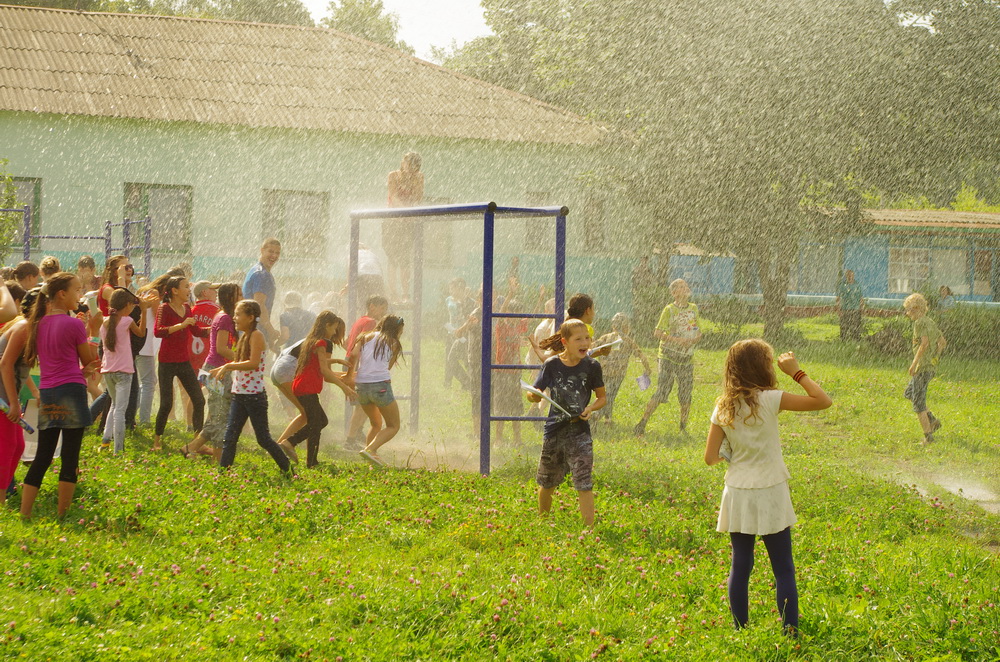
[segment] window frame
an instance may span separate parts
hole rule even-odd
[[[142,182],[131,182],[125,181],[123,185],[123,208],[122,219],[141,220],[150,217],[154,225],[157,220],[151,216],[149,209],[149,191],[155,189],[179,189],[187,192],[183,246],[182,248],[168,248],[158,247],[155,238],[155,225],[153,231],[154,239],[151,248],[152,255],[190,255],[192,251],[193,205],[194,187],[190,185],[176,184],[165,184]],[[132,212],[129,206],[129,187],[140,187],[140,200],[137,217],[129,216]]]

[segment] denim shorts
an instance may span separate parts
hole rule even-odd
[[[360,383],[356,384],[355,388],[358,394],[358,405],[374,405],[378,407],[385,407],[395,401],[390,380],[372,383]]]
[[[589,431],[583,426],[568,424],[559,428],[550,436],[545,437],[535,481],[539,486],[546,489],[558,487],[568,474],[572,474],[574,488],[579,491],[591,491],[593,487],[592,473],[593,465],[593,443]]]
[[[936,373],[932,370],[926,370],[915,373],[912,377],[904,392],[904,396],[912,402],[914,412],[919,413],[927,411],[926,399],[928,384]]]
[[[38,429],[42,430],[56,428],[68,429],[85,428],[91,425],[93,421],[88,405],[87,390],[86,385],[75,383],[67,383],[55,387],[40,389],[40,403],[38,417]]]

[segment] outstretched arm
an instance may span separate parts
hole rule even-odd
[[[796,395],[786,392],[782,394],[779,411],[814,411],[826,409],[832,405],[832,400],[816,382],[803,373],[798,382],[805,390],[807,395]],[[793,352],[787,352],[778,357],[778,366],[786,374],[794,378],[795,374],[799,372],[800,368]]]

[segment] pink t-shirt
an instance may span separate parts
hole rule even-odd
[[[39,321],[36,342],[38,358],[41,373],[40,388],[47,389],[70,383],[86,385],[78,353],[77,346],[88,343],[88,337],[84,323],[77,318],[59,314],[45,316]]]
[[[237,337],[236,329],[233,321],[230,315],[226,314],[224,310],[219,310],[215,315],[211,322],[211,328],[209,338],[209,350],[203,366],[207,369],[210,368],[220,367],[229,361],[218,352],[218,335],[220,331],[225,331],[229,334],[227,349],[231,349],[235,344]]]
[[[105,346],[102,361],[101,373],[121,372],[126,373],[134,373],[134,367],[131,349],[130,327],[133,321],[131,317],[123,317],[119,320],[116,335],[115,351],[108,351],[106,342],[107,324],[102,324],[99,333],[102,342]]]

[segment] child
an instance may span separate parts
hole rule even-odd
[[[492,411],[495,416],[524,416],[524,408],[519,384],[521,371],[512,369],[499,369],[492,371]],[[528,332],[528,321],[524,319],[500,318],[495,322],[495,364],[520,364],[520,349]],[[515,298],[517,287],[513,282],[500,308],[501,313],[513,312],[519,308],[519,303]],[[517,447],[522,446],[520,421],[511,421],[513,445]],[[495,441],[499,444],[504,442],[504,420],[495,421]]]
[[[633,355],[637,355],[643,366],[644,374],[647,378],[651,371],[649,362],[631,335],[631,324],[629,318],[622,313],[616,313],[611,321],[612,331],[598,339],[597,344],[602,345],[610,343],[620,339],[622,343],[617,349],[601,362],[607,393],[607,404],[599,418],[611,422],[615,400],[626,375],[628,368],[629,361]]]
[[[181,454],[186,457],[194,453],[213,456],[218,462],[221,456],[221,446],[225,432],[232,400],[231,381],[227,375],[225,379],[208,384],[207,409],[207,418],[201,430],[188,445],[181,450]],[[233,349],[236,341],[237,334],[233,319],[236,303],[243,298],[240,285],[235,283],[225,283],[218,287],[218,302],[221,307],[212,319],[209,334],[209,349],[202,369],[209,371],[235,359]],[[205,444],[213,444],[214,449],[205,449]]]
[[[55,256],[46,256],[40,261],[39,268],[41,279],[44,281],[50,280],[54,275],[62,271],[60,262]]]
[[[82,284],[85,293],[100,289],[100,281],[96,274],[96,263],[93,257],[89,255],[82,255],[78,260],[76,273]]]
[[[349,357],[359,337],[375,329],[378,323],[388,313],[388,300],[380,294],[375,294],[368,297],[366,301],[366,314],[358,319],[352,327],[346,345],[346,352]],[[367,443],[361,433],[364,422],[366,418],[364,410],[355,402],[348,429],[346,444],[347,450],[362,450]]]
[[[694,347],[702,338],[698,322],[698,307],[689,301],[691,291],[684,279],[676,279],[669,285],[674,302],[665,307],[655,328],[654,335],[659,341],[657,388],[647,405],[644,413],[634,430],[635,436],[643,436],[648,421],[659,405],[667,400],[676,378],[680,412],[679,430],[685,432],[690,408],[693,386],[693,361]]]
[[[195,432],[200,432],[203,425],[205,400],[201,390],[201,385],[190,363],[190,338],[192,334],[204,338],[209,335],[209,329],[198,326],[189,306],[190,286],[189,280],[182,276],[174,276],[165,282],[163,302],[159,307],[154,327],[154,334],[163,340],[158,357],[157,379],[159,383],[160,403],[155,425],[153,451],[162,450],[161,439],[166,426],[167,418],[173,406],[173,381],[176,376],[191,400],[193,409],[192,419]]]
[[[336,384],[351,401],[357,397],[355,391],[342,380],[341,376],[330,369],[331,362],[340,361],[329,356],[333,345],[342,346],[346,329],[344,321],[331,311],[321,311],[301,346],[292,390],[300,405],[306,423],[298,431],[284,439],[280,445],[293,461],[298,461],[294,448],[303,440],[307,440],[307,468],[318,466],[318,454],[321,432],[329,423],[319,399],[324,382]]]
[[[13,299],[22,305],[22,314],[9,321],[0,328],[0,397],[9,404],[10,409],[6,415],[0,415],[0,504],[5,503],[11,486],[15,486],[14,477],[17,465],[24,452],[25,442],[22,428],[18,423],[21,413],[19,396],[22,384],[27,384],[34,392],[34,384],[29,375],[30,369],[23,359],[23,350],[28,334],[29,327],[24,315],[29,314],[37,294],[34,290],[29,294],[24,292],[16,282],[6,283]]]
[[[82,284],[74,274],[61,272],[51,277],[43,286],[28,318],[29,331],[24,350],[24,360],[30,366],[39,361],[41,374],[37,453],[25,478],[20,512],[23,519],[30,519],[33,506],[43,479],[51,463],[61,432],[62,446],[58,490],[58,517],[64,517],[72,501],[77,479],[80,448],[85,429],[92,421],[87,404],[86,373],[96,368],[96,354],[89,340],[84,323],[68,313],[76,309],[82,292]],[[9,404],[12,410],[18,407],[14,398]]]
[[[943,424],[929,410],[926,403],[927,390],[929,383],[934,376],[940,356],[946,345],[946,340],[933,320],[927,316],[928,306],[927,300],[920,293],[914,293],[906,298],[903,305],[906,316],[913,322],[912,344],[914,356],[908,371],[911,378],[904,392],[904,396],[911,401],[924,435],[924,445],[934,442],[933,435]]]
[[[113,438],[115,454],[124,453],[125,419],[135,370],[130,333],[143,338],[146,333],[146,322],[145,309],[153,304],[149,298],[140,299],[126,288],[115,288],[110,297],[108,315],[100,329],[100,338],[104,348],[101,365],[101,373],[104,379],[105,387],[110,395],[111,403],[104,434]],[[140,306],[142,314],[138,324],[132,319],[131,314],[136,305]]]
[[[591,414],[605,406],[606,398],[601,365],[587,354],[592,341],[585,323],[579,320],[568,320],[560,326],[559,332],[540,343],[541,348],[548,350],[562,348],[560,353],[546,360],[533,386],[540,391],[550,389],[550,398],[575,417],[569,418],[551,406],[544,427],[544,440],[536,478],[540,514],[545,515],[550,511],[554,489],[563,482],[567,473],[572,473],[574,487],[578,493],[580,512],[586,527],[592,527],[594,520],[594,504],[592,474],[593,462],[593,449],[589,421]],[[529,401],[537,403],[542,397],[529,392],[526,397]],[[591,391],[596,396],[595,402],[589,404]]]
[[[724,454],[730,459],[716,531],[729,532],[732,546],[732,564],[728,584],[730,608],[737,629],[748,624],[748,585],[753,563],[755,536],[762,535],[775,577],[777,603],[786,633],[795,635],[798,627],[798,597],[792,556],[790,526],[796,522],[788,488],[789,474],[782,458],[777,416],[780,411],[815,411],[827,408],[833,403],[823,389],[801,371],[792,351],[778,357],[778,367],[802,386],[808,395],[795,395],[778,390],[773,363],[773,349],[759,338],[736,342],[729,350],[724,365],[723,393],[717,400],[706,442],[705,461],[710,466],[722,462]]]
[[[258,302],[244,299],[236,305],[233,318],[236,329],[242,334],[234,349],[234,360],[212,370],[210,374],[213,378],[221,380],[232,371],[232,400],[220,462],[220,467],[229,468],[234,462],[240,433],[249,418],[259,445],[267,451],[285,474],[290,472],[289,460],[270,436],[267,411],[267,396],[264,389],[264,359],[266,343],[263,333],[258,329],[262,309]]]
[[[399,430],[400,424],[398,407],[393,394],[390,377],[390,372],[403,352],[400,340],[404,327],[403,318],[393,315],[387,315],[377,325],[375,330],[360,337],[352,349],[349,359],[350,367],[346,381],[355,383],[358,402],[369,419],[371,427],[367,437],[367,446],[359,452],[363,458],[378,466],[387,466],[377,453],[378,449],[394,437]]]
[[[210,328],[220,308],[218,304],[218,294],[219,284],[206,281],[197,281],[192,287],[192,294],[195,300],[191,313],[199,327]],[[192,368],[197,376],[204,366],[210,350],[210,333],[208,340],[192,335],[190,352]]]
[[[284,299],[284,310],[279,318],[280,333],[279,342],[286,349],[305,338],[316,319],[316,315],[302,307],[302,297],[298,292],[288,291]]]

